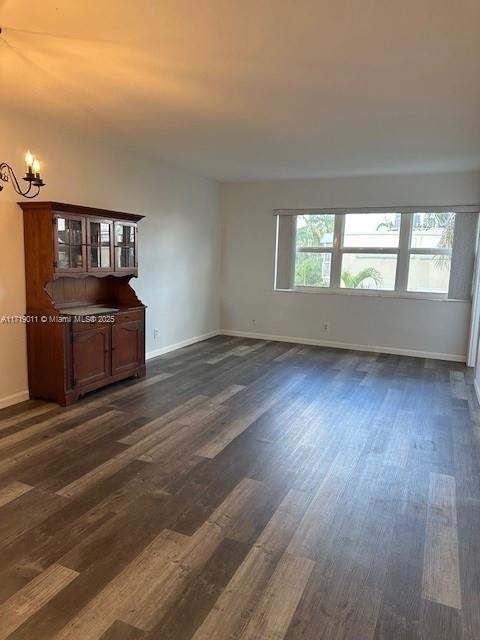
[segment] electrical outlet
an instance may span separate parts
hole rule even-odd
[[[323,328],[324,332],[328,332],[329,328],[329,326],[327,322],[324,322],[323,324]]]
[[[154,340],[157,340],[160,334],[160,329],[158,328],[154,328]]]

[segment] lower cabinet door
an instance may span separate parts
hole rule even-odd
[[[111,332],[110,327],[105,326],[72,334],[72,352],[73,374],[73,387],[88,386],[111,376],[110,338]]]
[[[131,321],[112,325],[112,376],[128,370],[132,370],[143,364],[144,358],[144,347],[143,322],[139,321]]]

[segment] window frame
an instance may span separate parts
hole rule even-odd
[[[453,249],[427,248],[411,248],[413,217],[415,213],[479,213],[479,206],[420,207],[380,207],[337,209],[309,209],[287,210],[277,209],[273,212],[277,219],[277,240],[275,254],[275,280],[277,271],[278,257],[278,218],[283,215],[294,216],[328,214],[335,215],[333,242],[332,247],[308,248],[310,253],[331,253],[330,287],[295,286],[295,255],[298,250],[296,244],[296,220],[294,224],[292,249],[294,258],[291,262],[291,287],[285,289],[274,285],[274,290],[307,293],[372,296],[456,301],[448,297],[448,293],[413,291],[407,290],[411,254],[437,255],[453,255]],[[397,255],[395,289],[357,289],[341,287],[341,266],[344,253],[391,254]],[[399,213],[401,218],[398,247],[343,247],[345,225],[345,214],[369,214],[371,213]],[[301,248],[303,252],[307,252],[307,248]]]

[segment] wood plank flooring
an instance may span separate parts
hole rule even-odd
[[[0,411],[0,640],[476,640],[480,639],[480,412],[473,392],[471,371],[456,363],[234,338],[217,337],[150,361],[146,380],[125,382],[90,395],[68,409],[34,400]]]

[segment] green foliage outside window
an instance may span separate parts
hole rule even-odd
[[[319,248],[332,246],[333,242],[334,223],[335,217],[329,214],[325,215],[313,215],[299,216],[297,223],[296,248],[305,248],[312,247]],[[296,252],[295,286],[309,286],[326,287],[330,286],[330,254],[320,253]]]
[[[383,280],[382,274],[378,270],[373,267],[368,267],[363,269],[355,274],[353,274],[348,270],[344,270],[341,275],[342,282],[346,288],[369,288],[365,286],[369,280],[372,280],[377,288],[381,287]]]
[[[332,246],[333,238],[335,216],[331,215],[307,215],[299,216],[297,223],[297,247],[313,247]]]

